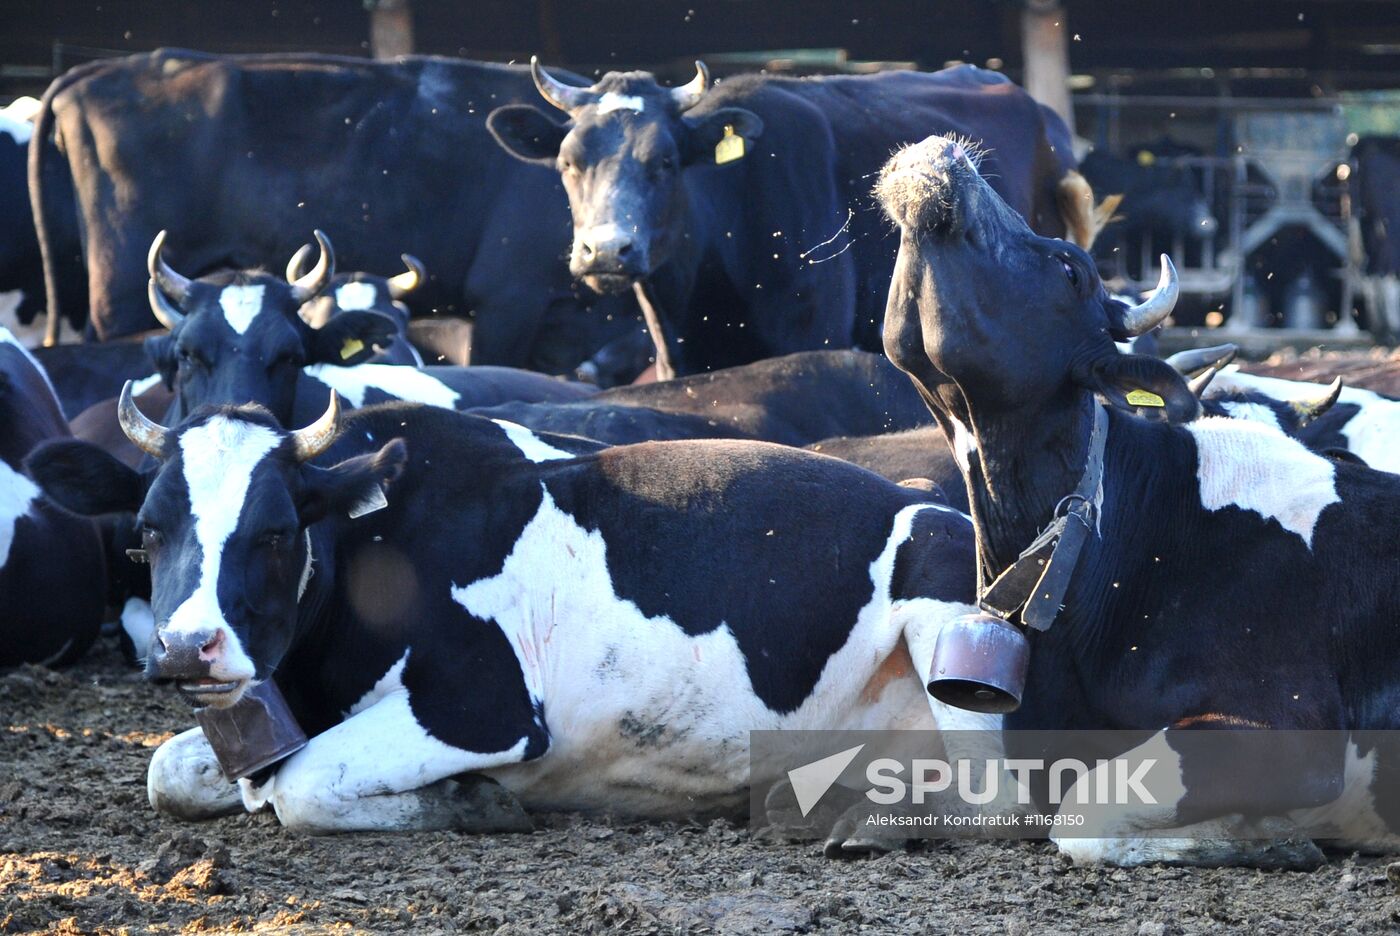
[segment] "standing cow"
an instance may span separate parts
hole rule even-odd
[[[973,541],[967,517],[838,460],[762,443],[678,442],[608,448],[465,414],[404,404],[366,409],[340,419],[337,400],[313,426],[288,433],[258,407],[206,409],[175,430],[159,426],[136,410],[128,391],[121,402],[124,429],[161,464],[144,495],[135,474],[83,442],[56,444],[31,457],[30,466],[51,496],[81,514],[140,509],[157,625],[146,672],[202,705],[226,707],[272,674],[312,740],[271,775],[242,786],[248,807],[270,803],[285,826],[317,831],[480,827],[444,781],[469,771],[485,772],[531,809],[584,808],[673,817],[734,807],[746,794],[750,729],[929,727],[936,722],[923,686],[934,639],[945,622],[970,610]],[[217,778],[210,749],[197,730],[172,738],[153,758],[149,788],[156,808],[192,819],[238,809],[239,791]]]
[[[1189,760],[1181,753],[1193,728],[1369,730],[1399,728],[1400,574],[1400,478],[1314,454],[1275,428],[1250,420],[1203,418],[1186,382],[1164,361],[1119,352],[1112,343],[1149,329],[1169,314],[1177,293],[1175,271],[1164,256],[1162,286],[1140,306],[1128,306],[1107,297],[1089,256],[1073,245],[1034,234],[990,187],[956,141],[935,137],[895,155],[881,175],[878,194],[902,233],[884,333],[887,353],[914,380],[952,444],[970,496],[982,581],[995,582],[1065,507],[1090,529],[1049,629],[1034,634],[1023,709],[1005,718],[1009,728],[1117,728],[1143,731],[1147,739],[1138,751],[1180,771],[1181,785],[1165,825],[1171,837],[1153,837],[1154,823],[1129,810],[1098,838],[1058,837],[1059,847],[1078,861],[1131,865],[1150,861],[1312,867],[1322,858],[1312,841],[1288,838],[1287,817],[1301,818],[1347,793],[1351,806],[1337,837],[1373,847],[1398,843],[1378,816],[1396,816],[1400,787],[1388,779],[1396,768],[1359,740],[1337,743],[1333,756],[1229,764]],[[1276,839],[1235,840],[1244,823],[1261,813],[1279,818]],[[1147,403],[1184,426],[1132,418],[1117,411]],[[1018,617],[1024,598],[999,598]]]
[[[869,179],[895,147],[934,132],[955,132],[978,141],[1005,197],[1041,232],[1091,240],[1091,192],[1074,168],[1069,136],[1062,121],[1002,75],[967,65],[934,74],[908,72],[798,79],[743,74],[711,89],[704,65],[697,62],[697,78],[681,88],[663,89],[648,72],[609,73],[589,89],[560,83],[531,63],[541,95],[570,118],[562,125],[533,106],[509,105],[494,110],[488,125],[502,145],[525,161],[557,167],[572,209],[574,235],[569,267],[597,292],[614,293],[635,287],[655,343],[658,376],[663,379],[795,351],[856,346],[878,351],[893,235],[868,202]]]

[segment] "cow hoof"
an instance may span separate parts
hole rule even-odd
[[[892,828],[873,825],[871,820],[874,815],[888,815],[888,810],[877,811],[867,803],[858,803],[848,809],[837,819],[825,841],[822,851],[825,857],[833,859],[846,859],[878,856],[904,847],[909,840],[907,836]]]
[[[451,799],[454,819],[453,828],[464,832],[481,834],[494,833],[533,832],[533,823],[515,796],[491,778],[476,774],[463,774],[444,782],[444,793]]]
[[[807,841],[824,838],[859,793],[834,785],[804,817],[799,806],[790,781],[785,778],[773,784],[765,798],[764,809],[768,826],[760,831],[763,839],[779,841]]]

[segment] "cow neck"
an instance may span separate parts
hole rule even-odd
[[[979,593],[1019,559],[1056,517],[1057,509],[1068,507],[1067,499],[1084,481],[1096,411],[1103,412],[1091,394],[1077,394],[1074,404],[981,419],[973,407],[966,418],[977,447],[964,471],[977,542],[979,569]]]

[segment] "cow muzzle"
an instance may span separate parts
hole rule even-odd
[[[604,294],[619,293],[629,288],[633,282],[647,274],[647,251],[633,233],[616,224],[609,223],[580,230],[576,233],[570,271],[595,291]]]
[[[248,677],[230,673],[226,664],[226,654],[229,638],[223,626],[193,631],[157,631],[146,666],[146,678],[157,684],[174,684],[180,693],[198,705],[228,706],[237,701],[248,683]]]

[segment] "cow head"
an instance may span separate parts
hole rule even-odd
[[[696,77],[683,87],[663,88],[646,72],[609,73],[588,89],[566,85],[549,76],[532,60],[534,79],[545,100],[569,115],[569,122],[560,125],[537,108],[517,104],[496,109],[487,120],[491,132],[506,149],[523,160],[557,165],[572,208],[574,234],[569,270],[597,292],[617,292],[653,272],[673,255],[685,235],[686,205],[681,173],[695,164],[718,162],[716,147],[726,135],[742,137],[746,146],[762,133],[763,121],[750,111],[737,108],[712,109],[702,114],[687,113],[703,100],[709,85],[708,72],[698,61]]]
[[[377,312],[393,319],[405,329],[411,313],[404,301],[427,280],[427,272],[421,261],[409,254],[401,254],[406,271],[388,277],[362,272],[335,272],[320,293],[304,303],[299,311],[301,318],[314,328],[323,328],[337,313],[357,311]],[[311,259],[317,248],[313,244],[305,244],[289,261],[286,270],[286,282],[295,284],[311,272]]]
[[[308,526],[334,512],[350,512],[396,478],[407,456],[401,439],[326,469],[309,464],[332,444],[340,429],[339,404],[333,393],[326,414],[307,428],[286,432],[266,410],[256,406],[205,408],[174,431],[157,424],[135,408],[129,381],[118,402],[119,420],[129,439],[160,461],[142,501],[143,478],[95,446],[68,438],[37,448],[27,467],[52,500],[81,515],[135,511],[152,577],[152,607],[157,627],[146,653],[146,677],[174,684],[196,704],[223,707],[234,704],[250,686],[269,677],[285,656],[294,639],[298,602],[310,579],[313,559]]]
[[[322,328],[313,328],[299,316],[302,306],[323,292],[333,275],[334,257],[329,240],[318,230],[315,235],[322,251],[313,269],[291,282],[262,271],[223,273],[192,280],[173,270],[162,257],[166,234],[163,230],[154,241],[147,259],[151,276],[147,293],[154,313],[171,334],[147,339],[146,348],[167,385],[177,392],[183,414],[207,404],[258,402],[268,407],[279,420],[290,420],[300,368],[317,362],[351,366],[372,357],[376,345],[386,346],[398,331],[394,319],[366,309],[334,315]]]
[[[965,149],[954,139],[931,137],[896,154],[883,169],[876,192],[902,235],[886,311],[884,339],[888,357],[912,376],[936,408],[965,421],[970,400],[989,411],[1022,411],[1066,401],[1085,389],[1098,393],[1115,405],[1134,412],[1147,400],[1175,422],[1195,418],[1200,406],[1185,380],[1167,363],[1147,356],[1120,353],[1113,342],[1139,336],[1167,318],[1179,292],[1174,268],[1164,255],[1160,288],[1141,304],[1131,305],[1109,298],[1087,253],[1068,242],[1036,235],[983,179]]]

